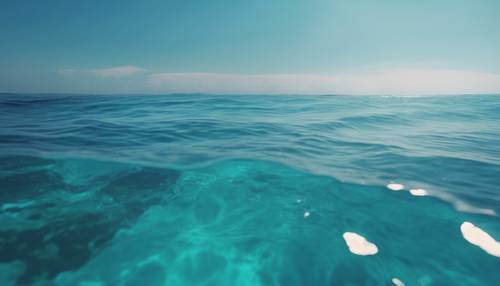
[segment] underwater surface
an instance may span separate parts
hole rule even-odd
[[[0,94],[0,285],[74,285],[89,286],[176,285],[500,285],[500,96],[490,95],[429,97],[335,96],[265,96],[169,95],[164,96],[32,95]]]

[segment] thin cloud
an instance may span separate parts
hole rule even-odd
[[[465,94],[500,93],[500,74],[458,70],[434,69],[390,69],[369,71],[354,73],[320,74],[242,74],[220,73],[154,73],[144,68],[129,65],[98,69],[62,69],[57,72],[63,76],[110,79],[117,79],[129,77],[134,79],[134,92],[155,93],[206,93],[229,94],[338,94],[363,95],[432,95]]]
[[[361,73],[337,74],[328,75],[322,74],[255,74],[251,75],[239,74],[211,73],[159,73],[147,75],[146,89],[154,92],[177,93],[199,92],[204,93],[239,94],[340,94],[363,95],[435,95],[460,94],[500,93],[500,74],[455,70],[417,69],[391,69],[379,71]]]
[[[108,78],[121,78],[130,76],[135,75],[141,73],[147,72],[149,70],[143,68],[129,65],[130,66],[120,66],[108,68],[96,69],[62,69],[58,71],[58,74],[65,76],[84,75],[88,75],[97,77]]]

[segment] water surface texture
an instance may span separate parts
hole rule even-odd
[[[498,285],[500,278],[500,206],[500,96],[393,97],[311,96],[263,96],[170,95],[164,96],[33,95],[1,94],[0,102],[0,285],[79,285],[83,286],[188,285]],[[481,234],[467,232],[468,222],[480,229]]]

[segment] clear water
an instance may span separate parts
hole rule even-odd
[[[500,96],[398,97],[304,96],[236,96],[180,95],[161,96],[19,95],[2,94],[0,100],[0,285],[313,285],[395,285],[394,277],[406,285],[498,285],[500,278],[500,259],[464,239],[460,227],[465,220],[479,227],[497,241],[500,237]],[[351,253],[343,238],[345,232],[355,232],[377,246],[378,253],[366,256]],[[390,191],[385,187],[390,182],[405,184],[405,191]],[[412,196],[407,190],[412,188],[424,188],[429,196]]]

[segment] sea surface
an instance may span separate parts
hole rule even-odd
[[[294,96],[248,95],[244,96],[191,94],[155,96],[136,95],[30,95],[0,94],[0,285],[115,286],[182,285],[397,285],[500,285],[500,96],[486,95],[423,97],[368,96]]]

